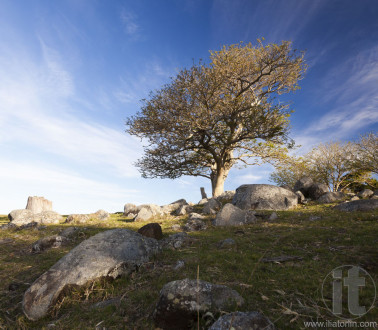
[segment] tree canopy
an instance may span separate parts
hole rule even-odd
[[[190,68],[181,70],[169,83],[159,90],[150,93],[149,98],[144,100],[140,111],[126,121],[127,132],[144,139],[148,142],[144,156],[136,164],[144,177],[176,178],[183,175],[200,176],[211,179],[214,197],[223,192],[225,180],[231,168],[236,164],[247,165],[282,158],[294,142],[288,136],[290,111],[288,103],[279,102],[276,96],[298,89],[298,81],[302,78],[306,68],[303,52],[292,50],[290,42],[284,41],[280,44],[264,44],[259,39],[257,45],[241,43],[224,47],[219,51],[210,51],[210,62],[207,66],[201,61]]]

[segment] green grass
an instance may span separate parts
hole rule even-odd
[[[368,271],[378,285],[378,256],[377,252],[378,234],[378,212],[341,213],[332,209],[332,205],[307,205],[292,211],[278,212],[279,218],[272,222],[263,222],[236,228],[216,228],[211,226],[208,218],[209,228],[205,231],[190,234],[194,239],[192,244],[179,250],[165,250],[134,274],[111,281],[102,279],[80,288],[71,288],[58,301],[47,317],[36,322],[28,321],[22,312],[21,305],[23,293],[32,282],[72,248],[85,239],[101,231],[120,227],[138,230],[144,223],[134,223],[120,214],[111,214],[111,219],[105,222],[92,222],[82,225],[70,245],[36,254],[31,253],[31,244],[39,238],[54,234],[71,225],[51,225],[43,230],[0,231],[0,239],[11,238],[12,242],[0,244],[0,328],[42,329],[53,323],[57,329],[93,329],[97,324],[108,329],[154,329],[152,314],[161,288],[167,282],[188,277],[193,279],[197,278],[197,267],[201,279],[215,283],[226,285],[238,291],[246,301],[241,311],[260,311],[274,322],[278,329],[304,329],[304,321],[338,320],[325,307],[321,295],[322,281],[331,270],[342,265],[358,265]],[[304,260],[278,264],[261,262],[261,258],[285,255],[301,256]],[[165,236],[172,234],[171,225],[185,223],[185,217],[172,218],[155,220],[161,224]],[[225,250],[218,250],[217,243],[224,238],[233,238],[237,244]],[[119,298],[118,304],[98,309],[93,307],[95,303],[112,298]],[[376,307],[357,321],[378,321],[378,315]],[[185,260],[185,266],[176,272],[173,267],[178,260]],[[321,215],[321,220],[309,221],[310,215]],[[8,290],[10,283],[17,283],[18,287],[12,291]],[[366,287],[363,292],[368,296],[372,294],[372,288]],[[7,217],[0,217],[0,224],[8,222]],[[361,299],[369,298],[362,295]]]

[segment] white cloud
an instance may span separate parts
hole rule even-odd
[[[120,16],[122,24],[123,24],[125,33],[130,36],[134,37],[138,37],[140,31],[140,27],[138,23],[137,22],[137,18],[135,14],[130,11],[126,11],[124,8],[121,12]]]

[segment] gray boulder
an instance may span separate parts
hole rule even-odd
[[[307,195],[306,197],[316,200],[326,193],[329,192],[328,186],[324,184],[320,183],[315,183],[309,187],[307,191]]]
[[[113,229],[98,234],[84,241],[73,249],[34,282],[24,294],[22,305],[25,315],[31,320],[36,320],[45,316],[64,288],[70,285],[83,285],[88,282],[103,277],[108,277],[115,278],[121,275],[130,273],[136,270],[142,264],[148,262],[149,258],[160,250],[158,243],[155,239],[147,238],[133,231],[126,229]]]
[[[357,193],[358,197],[363,198],[369,198],[374,195],[374,192],[371,190],[369,189],[365,189],[361,191],[358,194]]]
[[[40,224],[57,224],[63,221],[63,217],[59,214],[53,211],[45,211],[35,214],[32,211],[24,209],[26,210],[17,210],[11,211],[8,217],[14,225],[21,226],[33,222]]]
[[[374,210],[378,208],[378,199],[367,199],[363,200],[360,200],[352,201],[340,204],[334,207],[334,209],[347,212],[358,211],[369,211]]]
[[[209,200],[208,198],[204,198],[200,200],[197,204],[198,205],[202,205],[206,204]]]
[[[343,200],[347,197],[346,196],[344,193],[340,192],[328,192],[319,197],[317,201],[320,203],[332,203]]]
[[[361,199],[357,196],[352,196],[350,200],[351,201],[355,201]]]
[[[233,199],[232,204],[244,210],[287,210],[295,207],[298,203],[298,198],[296,194],[286,189],[267,184],[251,184],[247,185],[242,185],[236,189],[236,193]]]
[[[308,194],[308,190],[314,183],[311,177],[303,177],[296,182],[294,186],[294,191],[301,191],[304,195],[305,197],[309,197]]]
[[[293,191],[293,188],[288,185],[282,185],[278,187],[280,187],[286,189],[290,191]]]
[[[183,226],[183,230],[186,232],[198,231],[205,230],[207,227],[204,221],[203,221],[199,219],[191,219],[193,220],[188,220],[188,222]]]
[[[305,199],[305,197],[301,191],[299,190],[294,193],[296,194],[298,198],[298,202],[301,203],[303,203]]]
[[[182,248],[191,243],[192,241],[191,237],[186,233],[184,232],[180,232],[170,235],[170,236],[159,241],[161,247],[164,248],[172,249],[173,250]]]
[[[26,207],[26,209],[31,211],[36,214],[39,213],[46,211],[52,211],[52,202],[48,200],[43,197],[31,196],[29,196],[28,199]]]
[[[134,221],[138,222],[143,221],[147,221],[153,218],[154,216],[153,212],[148,208],[146,207],[142,207],[139,211],[137,215],[135,216]]]
[[[257,220],[253,213],[247,210],[243,210],[237,207],[230,203],[227,203],[217,215],[213,222],[213,226],[236,226],[243,225],[255,222]]]
[[[88,214],[70,214],[66,219],[65,223],[85,223],[89,221],[90,219],[90,215]]]
[[[180,216],[185,215],[191,212],[192,212],[193,209],[192,206],[188,205],[183,205],[181,206],[174,211],[174,213],[176,216]]]
[[[139,211],[138,207],[134,204],[128,203],[124,205],[124,215],[127,216],[130,214],[137,214]]]
[[[66,237],[57,235],[52,235],[54,236],[49,236],[41,239],[32,244],[32,251],[35,252],[41,252],[47,249],[54,248],[59,248],[69,240]]]
[[[19,210],[14,210],[9,213],[8,215],[8,219],[14,223],[12,224],[18,224],[20,225],[28,223],[33,221],[34,214],[31,210],[21,209],[17,209]]]
[[[274,330],[275,328],[272,322],[267,318],[263,315],[258,312],[239,312],[239,311],[231,313],[221,316],[208,330],[227,330],[231,329],[238,330],[257,330],[261,329],[268,330]]]
[[[200,280],[195,280],[185,279],[167,283],[161,290],[158,302],[155,309],[154,316],[155,325],[160,328],[167,329],[188,329],[193,325],[197,318],[197,313],[203,315],[208,312],[216,315],[223,311],[229,311],[238,306],[243,305],[244,299],[235,291],[223,285],[218,285]]]
[[[206,216],[196,213],[195,214],[194,212],[190,214],[188,218],[188,220],[198,219],[202,220],[206,218]]]
[[[165,205],[161,207],[161,212],[165,214],[168,214],[176,212],[179,208],[185,205],[188,205],[187,201],[185,199],[182,199],[175,201],[167,205]]]
[[[235,194],[235,191],[233,190],[231,191],[226,191],[224,192],[220,195],[216,197],[216,201],[217,200],[220,202],[228,202],[232,200]]]
[[[202,212],[204,214],[216,214],[216,213],[220,208],[222,204],[216,199],[212,198],[213,199],[207,200],[209,201],[205,203]]]
[[[110,217],[109,213],[103,210],[99,210],[93,214],[98,220],[102,221],[106,220]]]

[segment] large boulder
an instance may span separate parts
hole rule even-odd
[[[243,185],[237,188],[232,203],[233,204],[241,209],[246,210],[254,209],[255,210],[287,210],[295,207],[298,203],[298,198],[296,194],[286,189],[272,185],[266,184],[249,184],[247,185]]]
[[[36,214],[39,213],[46,211],[52,211],[52,202],[48,200],[43,197],[33,196],[29,196],[28,199],[26,207],[26,209],[31,211]]]
[[[367,199],[363,200],[357,200],[344,203],[338,205],[334,207],[334,208],[338,210],[347,212],[358,211],[369,211],[374,210],[378,208],[378,199],[371,199],[365,200]]]
[[[88,214],[72,214],[67,217],[65,222],[68,223],[85,223],[89,221],[89,220],[102,221],[106,220],[110,217],[109,213],[103,210],[98,210],[97,212]]]
[[[343,200],[346,198],[346,194],[345,194],[341,192],[328,192],[319,197],[317,201],[320,203],[332,203]]]
[[[190,232],[197,231],[205,230],[207,227],[206,223],[203,221],[199,219],[191,219],[193,220],[188,220],[188,222],[183,226],[183,230],[186,232]]]
[[[88,282],[103,277],[108,277],[115,278],[121,275],[130,273],[134,271],[142,264],[147,262],[151,256],[159,251],[159,247],[158,242],[154,239],[148,238],[128,229],[115,229],[102,232],[84,241],[73,249],[34,282],[24,294],[22,305],[25,315],[32,320],[36,320],[45,316],[60,294],[65,287],[73,285],[83,285]]]
[[[312,199],[315,200],[319,199],[320,197],[328,192],[329,192],[328,186],[324,184],[320,183],[315,183],[309,187],[307,191],[307,196],[305,195],[307,197]]]
[[[235,191],[233,190],[229,191],[225,191],[220,195],[216,197],[217,200],[221,202],[230,202],[233,198],[235,194]]]
[[[127,216],[130,214],[134,214],[133,215],[137,214],[139,210],[137,206],[135,204],[127,203],[124,206],[124,215]]]
[[[203,214],[216,214],[216,213],[220,208],[222,204],[217,199],[211,198],[213,199],[207,200],[209,201],[204,204],[202,211]]]
[[[247,210],[243,210],[237,207],[230,203],[227,203],[217,215],[213,222],[213,226],[236,226],[243,225],[251,223],[256,222],[257,219],[251,211]]]
[[[221,316],[208,330],[227,330],[231,329],[238,330],[252,330],[261,329],[270,330],[274,330],[275,328],[272,322],[267,318],[263,315],[258,312],[239,312],[239,311],[231,313]]]
[[[187,201],[184,199],[180,199],[178,200],[173,202],[167,205],[165,205],[161,207],[161,212],[165,214],[175,213],[174,212],[178,209],[183,206],[186,205],[188,205]]]
[[[208,312],[216,315],[223,311],[230,311],[237,306],[241,306],[245,300],[235,291],[223,285],[218,285],[200,280],[195,280],[185,279],[176,281],[170,282],[164,286],[160,292],[159,299],[154,314],[155,325],[160,328],[165,329],[187,329],[191,327],[197,318],[198,314],[203,315]]]
[[[33,222],[40,224],[58,224],[63,221],[63,217],[59,214],[53,211],[45,211],[35,214],[32,211],[24,209],[25,210],[14,210],[9,213],[8,218],[11,220],[12,224],[19,226],[27,224]]]
[[[369,189],[365,189],[363,190],[358,193],[358,197],[363,198],[369,198],[374,195],[374,191],[373,191]]]
[[[308,194],[308,190],[314,183],[311,177],[303,177],[297,181],[294,186],[294,191],[301,191],[304,195],[305,197],[309,197]]]
[[[161,228],[160,224],[156,223],[150,223],[140,228],[138,231],[141,235],[159,240],[163,238],[162,228]]]

